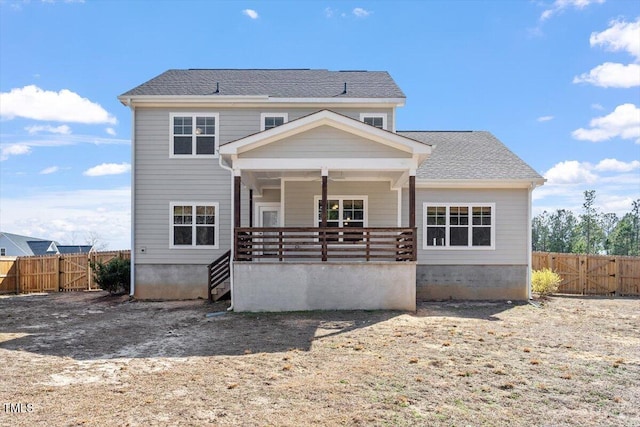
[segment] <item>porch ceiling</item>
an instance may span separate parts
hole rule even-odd
[[[264,171],[242,170],[241,175],[243,184],[249,188],[261,193],[263,188],[280,188],[282,179],[290,180],[311,181],[321,181],[321,170],[286,171]],[[346,171],[328,170],[328,178],[330,182],[353,181],[389,181],[392,187],[401,186],[405,184],[409,175],[401,171],[383,171],[379,170],[367,171]]]

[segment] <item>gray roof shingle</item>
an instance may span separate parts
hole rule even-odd
[[[539,180],[544,178],[512,152],[500,141],[490,133],[485,131],[397,131],[398,134],[429,144],[435,145],[431,157],[424,162],[418,170],[416,176],[418,180]]]
[[[122,97],[142,95],[171,96],[204,96],[211,95],[234,96],[254,96],[265,95],[278,98],[325,98],[336,97],[359,98],[405,98],[405,95],[386,71],[332,71],[320,69],[171,69],[124,93]],[[346,82],[347,92],[343,93]]]

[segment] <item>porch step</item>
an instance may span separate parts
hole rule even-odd
[[[217,301],[224,298],[225,297],[230,294],[230,282],[226,281],[212,289],[211,292],[211,297],[213,301]]]

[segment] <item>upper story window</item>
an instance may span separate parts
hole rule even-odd
[[[382,129],[387,129],[387,113],[360,113],[360,120],[369,125]]]
[[[6,248],[0,248],[0,256],[6,256]]]
[[[442,248],[447,249],[495,249],[495,204],[434,204],[424,203],[423,208],[424,214],[423,245],[424,249]]]
[[[170,157],[190,157],[194,156],[203,157],[214,157],[217,155],[218,143],[219,113],[170,113],[171,127]]]
[[[261,131],[267,130],[281,125],[288,122],[288,113],[261,113]]]

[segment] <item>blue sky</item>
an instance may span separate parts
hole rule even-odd
[[[170,68],[303,68],[388,70],[407,96],[406,105],[398,111],[398,130],[489,130],[549,181],[534,193],[534,213],[564,208],[580,212],[584,190],[595,189],[600,210],[622,214],[631,210],[631,201],[640,197],[640,3],[631,1],[591,0],[507,1],[226,1],[184,1],[0,0],[0,230],[57,240],[63,243],[84,243],[93,236],[112,249],[130,248],[130,112],[115,97]]]

